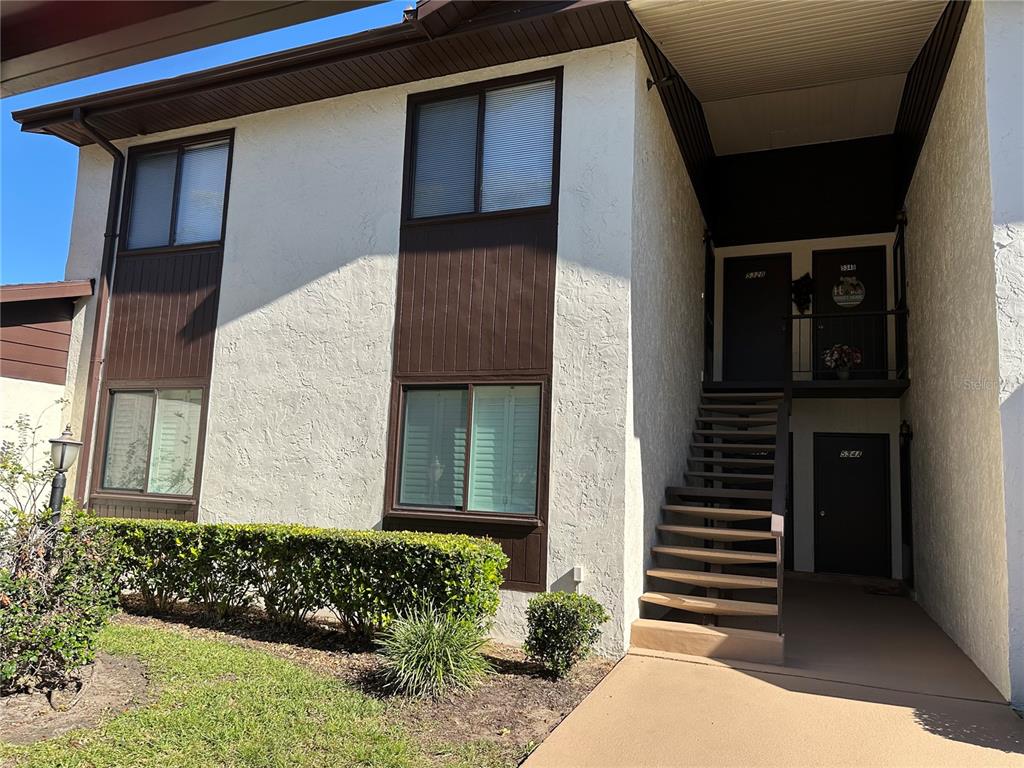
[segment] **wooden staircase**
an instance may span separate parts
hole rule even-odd
[[[784,643],[781,624],[783,531],[788,479],[789,391],[735,392],[704,392],[692,436],[684,486],[668,486],[656,545],[651,548],[656,566],[646,570],[648,590],[640,596],[642,617],[632,625],[631,642],[633,648],[772,663],[784,662]]]

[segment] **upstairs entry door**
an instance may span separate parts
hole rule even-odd
[[[885,311],[887,305],[884,246],[867,247],[813,252],[812,264],[814,283],[814,298],[813,313],[818,317],[814,323],[814,356],[813,367],[815,378],[836,379],[838,372],[825,366],[825,353],[835,345],[846,345],[860,351],[861,362],[851,367],[849,377],[855,379],[883,379],[887,377],[888,362],[886,333],[887,321],[883,314],[865,314]]]
[[[785,317],[791,313],[791,258],[789,253],[757,256],[725,258],[723,264],[723,382],[781,382],[788,378],[786,348]]]

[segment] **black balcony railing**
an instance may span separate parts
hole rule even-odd
[[[848,311],[836,313],[811,313],[789,317],[792,354],[792,377],[794,381],[857,380],[901,380],[907,378],[906,345],[905,341],[907,313],[906,308],[875,311]]]

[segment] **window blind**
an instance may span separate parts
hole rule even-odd
[[[461,389],[419,390],[413,389],[406,392],[399,498],[400,505],[461,507],[463,502],[464,472],[466,437],[467,390]]]
[[[476,144],[479,96],[473,96],[426,104],[419,107],[416,133],[414,187],[412,215],[416,217],[472,212],[475,208]]]
[[[481,211],[493,211],[545,205],[551,202],[555,105],[555,81],[549,80],[486,92],[481,179]]]
[[[103,488],[125,490],[143,490],[146,476],[154,395],[152,392],[117,392],[112,396],[103,479]]]
[[[170,226],[177,159],[177,150],[141,156],[135,165],[128,239],[128,247],[132,249],[167,245],[170,235]]]
[[[183,151],[175,236],[175,244],[199,243],[220,240],[221,234],[228,151],[228,143],[224,141],[213,144],[190,147]]]
[[[153,424],[152,444],[147,492],[153,493],[189,495],[193,490],[202,399],[202,389],[180,389],[176,390],[162,390],[158,393]]]
[[[472,439],[470,455],[469,506],[471,511],[529,514],[536,512],[538,444],[539,440],[540,388],[536,386],[479,386],[474,388]]]

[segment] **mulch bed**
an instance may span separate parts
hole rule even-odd
[[[95,727],[104,717],[117,713],[147,701],[149,683],[144,665],[134,658],[114,657],[101,652],[97,654],[95,661],[80,671],[78,680],[66,688],[53,691],[49,696],[42,693],[17,694],[0,697],[0,741],[18,745],[25,745],[56,737],[75,729]]]
[[[495,671],[477,689],[448,700],[410,700],[389,695],[380,688],[380,659],[369,647],[353,647],[347,637],[327,623],[312,623],[295,628],[283,628],[269,623],[258,609],[215,624],[191,606],[178,606],[172,614],[158,618],[142,615],[137,604],[126,603],[127,612],[115,616],[115,622],[167,629],[270,653],[330,675],[386,702],[389,719],[403,727],[440,764],[454,745],[487,741],[491,756],[497,753],[500,763],[515,766],[586,696],[615,665],[609,659],[593,658],[579,665],[566,679],[555,681],[545,677],[539,667],[527,661],[520,648],[491,643],[485,651]]]

